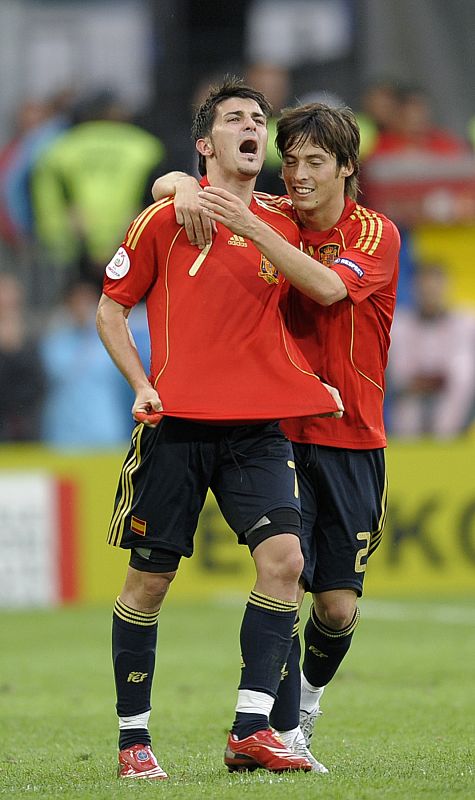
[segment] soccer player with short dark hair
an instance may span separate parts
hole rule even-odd
[[[300,543],[300,507],[291,445],[279,429],[278,419],[342,412],[338,394],[323,385],[288,335],[279,307],[285,280],[251,242],[245,242],[221,226],[211,245],[200,253],[188,243],[184,227],[176,223],[172,198],[150,206],[133,221],[119,250],[107,266],[97,317],[99,333],[108,352],[136,393],[132,413],[138,422],[120,477],[109,533],[109,543],[131,550],[127,576],[113,613],[113,659],[119,721],[119,777],[167,779],[152,751],[148,725],[159,611],[182,557],[192,555],[194,532],[209,487],[239,541],[248,546],[256,565],[257,579],[248,601],[241,628],[242,669],[235,720],[229,737],[224,761],[230,769],[263,767],[272,771],[311,769],[308,760],[289,751],[270,729],[269,716],[291,645],[297,607],[298,581],[303,565]],[[289,217],[254,197],[253,188],[265,155],[269,106],[263,95],[232,80],[211,92],[197,113],[192,130],[209,184],[229,189],[288,242],[299,245],[298,228]],[[145,297],[151,341],[151,373],[148,379],[128,333],[127,318],[131,307]]]
[[[349,648],[359,617],[357,598],[361,596],[367,560],[381,540],[386,510],[385,434],[383,421],[384,373],[387,362],[398,275],[399,233],[388,218],[357,203],[359,160],[359,128],[351,110],[317,103],[285,110],[277,124],[276,143],[282,157],[282,173],[289,196],[265,200],[297,220],[305,247],[305,254],[275,236],[274,232],[224,189],[207,187],[199,194],[202,210],[210,219],[223,224],[255,245],[291,282],[287,305],[286,321],[316,373],[340,389],[346,412],[340,420],[309,418],[282,421],[282,428],[293,444],[301,495],[303,522],[302,543],[305,560],[301,586],[313,594],[313,605],[304,633],[305,646],[301,682],[298,678],[300,647],[297,635],[270,719],[289,748],[313,758],[308,749],[324,688],[332,679]],[[190,180],[176,180],[180,215],[189,202]],[[212,234],[204,219],[194,219],[195,240]],[[326,768],[313,759],[313,771],[326,772]]]

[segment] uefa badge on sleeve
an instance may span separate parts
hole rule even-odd
[[[130,268],[130,259],[126,250],[122,247],[120,247],[107,266],[105,272],[110,279],[117,280],[124,277],[128,272]]]

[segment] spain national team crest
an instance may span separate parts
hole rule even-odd
[[[259,270],[258,275],[264,279],[268,284],[278,284],[279,280],[279,275],[278,271],[264,255],[261,255],[261,261]]]
[[[324,265],[329,267],[332,266],[335,260],[339,256],[340,250],[340,244],[334,243],[329,243],[319,247],[318,252],[318,261]]]

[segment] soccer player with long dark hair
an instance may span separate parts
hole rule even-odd
[[[297,634],[270,719],[289,748],[310,758],[315,772],[328,772],[308,751],[323,691],[337,671],[350,646],[360,616],[356,601],[362,592],[367,560],[381,541],[386,511],[387,488],[384,453],[386,442],[383,418],[384,381],[396,295],[400,237],[394,224],[383,215],[357,203],[359,160],[359,129],[352,110],[316,103],[284,110],[278,122],[276,144],[282,158],[282,174],[288,195],[279,199],[267,196],[265,200],[297,221],[304,244],[305,253],[283,241],[236,198],[222,188],[207,187],[197,196],[193,179],[177,172],[163,178],[177,190],[177,215],[188,213],[188,227],[192,240],[201,245],[212,239],[211,219],[256,245],[293,285],[287,297],[286,321],[316,373],[340,390],[346,411],[342,419],[307,418],[283,421],[282,428],[293,443],[303,514],[302,544],[305,560],[300,589],[313,592],[313,604],[304,632],[304,650],[301,685],[299,675],[300,644]]]

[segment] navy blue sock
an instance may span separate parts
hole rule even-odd
[[[132,728],[130,729],[121,729],[119,732],[119,744],[118,746],[119,750],[127,749],[137,744],[146,745],[151,745],[151,737],[147,728]]]
[[[128,717],[144,713],[151,709],[151,690],[154,671],[158,624],[158,612],[150,613],[139,612],[127,606],[118,597],[114,607],[112,630],[112,654],[117,700],[117,713],[119,717]],[[145,728],[121,729],[119,736],[119,750],[135,744],[151,744],[149,730]]]
[[[278,731],[285,731],[292,730],[299,725],[300,693],[301,693],[300,664],[301,648],[299,634],[299,623],[297,619],[292,634],[292,644],[285,670],[279,685],[276,699],[269,718],[270,725]]]
[[[298,608],[298,604],[294,602],[284,601],[252,591],[247,604],[241,627],[240,637],[242,661],[241,681],[238,689],[247,689],[263,693],[275,698],[291,646],[293,626]],[[269,727],[267,714],[263,714],[262,710],[256,709],[256,713],[252,713],[237,711],[232,731],[240,740],[255,732]]]
[[[341,630],[332,630],[318,620],[313,605],[304,632],[304,640],[305,644],[303,666],[303,673],[310,684],[317,687],[323,687],[331,680],[349,649],[354,631],[358,623],[360,614],[358,607],[349,625]]]
[[[269,729],[269,720],[266,715],[245,713],[241,712],[236,712],[232,728],[232,733],[236,735],[238,739],[243,739],[260,730]]]

